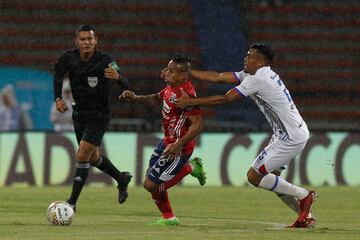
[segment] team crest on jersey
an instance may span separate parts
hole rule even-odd
[[[97,86],[98,82],[98,78],[96,77],[88,77],[88,83],[90,87],[95,88],[93,87]]]
[[[170,104],[171,103],[175,103],[176,99],[177,100],[176,96],[177,97],[175,93],[171,93],[171,95],[169,99]]]

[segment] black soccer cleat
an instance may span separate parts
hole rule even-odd
[[[118,185],[117,187],[119,191],[118,200],[119,203],[121,204],[125,202],[128,196],[128,186],[131,180],[132,176],[129,172],[122,172],[121,175],[120,182],[119,180]]]

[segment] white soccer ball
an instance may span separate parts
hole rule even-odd
[[[55,201],[50,204],[47,210],[47,219],[50,224],[60,226],[67,226],[71,224],[74,216],[74,211],[68,203],[64,201]]]

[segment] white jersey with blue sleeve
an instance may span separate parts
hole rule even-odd
[[[250,74],[248,73],[243,72],[245,71],[241,71],[239,72],[235,72],[233,73],[236,80],[237,79],[240,85],[241,81],[242,82],[245,77],[250,76]]]
[[[237,92],[245,97],[249,96],[253,99],[272,127],[274,133],[278,134],[283,140],[289,139],[292,141],[300,143],[306,141],[309,137],[309,132],[306,124],[299,113],[295,104],[292,99],[288,90],[278,75],[268,66],[258,69],[254,75],[244,75],[247,73],[241,72],[234,73],[241,82],[242,83],[234,88]]]

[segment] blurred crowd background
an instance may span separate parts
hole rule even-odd
[[[169,56],[178,53],[190,55],[195,69],[222,71],[242,71],[244,57],[250,44],[254,42],[268,43],[274,48],[276,55],[273,67],[280,75],[290,91],[295,102],[311,130],[329,130],[360,131],[360,67],[360,5],[358,0],[286,0],[247,0],[100,0],[85,1],[77,0],[33,0],[27,1],[1,0],[0,9],[0,131],[32,130],[39,131],[54,131],[71,130],[71,125],[66,127],[67,121],[71,121],[71,115],[59,117],[53,109],[53,93],[52,76],[55,63],[64,50],[74,47],[74,32],[80,24],[90,24],[95,28],[99,40],[98,49],[108,53],[116,60],[129,80],[132,90],[139,94],[155,93],[166,85],[160,78],[160,71],[166,66]],[[204,109],[206,131],[236,132],[269,130],[266,121],[251,101],[247,100],[241,103]],[[112,114],[111,131],[161,131],[160,106],[124,103],[117,100],[120,90],[116,83],[112,87]],[[193,80],[199,96],[225,93],[231,86],[209,84]],[[68,84],[64,84],[64,93],[71,100]]]

